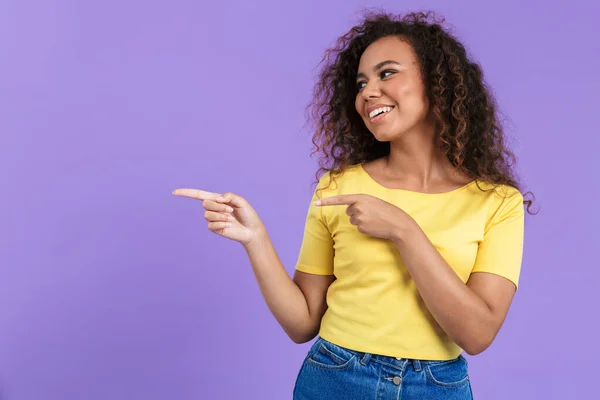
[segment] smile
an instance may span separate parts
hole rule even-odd
[[[384,107],[380,107],[371,111],[368,115],[372,122],[377,121],[381,119],[391,111],[394,107],[386,106]]]

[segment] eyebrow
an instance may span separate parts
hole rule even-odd
[[[375,65],[375,66],[372,71],[376,71],[380,69],[384,66],[390,64],[401,65],[400,63],[392,60],[385,60]],[[357,79],[365,77],[365,74],[363,73],[358,73],[357,75]]]

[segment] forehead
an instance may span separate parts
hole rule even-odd
[[[407,41],[396,36],[388,36],[377,40],[367,47],[361,56],[359,64],[359,71],[364,72],[371,69],[379,62],[387,60],[392,60],[407,65],[411,63],[415,60],[415,55],[411,45]]]

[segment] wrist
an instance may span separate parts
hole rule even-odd
[[[256,248],[264,247],[265,243],[268,243],[269,238],[265,228],[252,232],[251,236],[248,241],[241,243],[246,251],[250,251]]]
[[[407,238],[411,237],[418,225],[414,219],[404,212],[403,215],[394,230],[393,229],[391,240],[398,245],[405,242]]]

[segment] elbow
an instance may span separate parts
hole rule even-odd
[[[477,355],[483,352],[488,348],[489,348],[493,341],[495,337],[485,335],[487,336],[483,336],[472,338],[461,345],[461,347],[468,355],[473,356]]]
[[[306,343],[310,341],[316,337],[317,333],[311,332],[286,332],[289,338],[296,344],[302,344]]]
[[[464,346],[463,349],[468,355],[473,356],[477,355],[481,353],[486,350],[489,346],[489,344],[487,345],[481,345],[477,344],[479,345],[474,345]]]
[[[472,326],[467,332],[463,332],[460,342],[456,342],[468,355],[473,356],[480,354],[489,348],[495,339],[502,324],[495,323],[494,321],[489,321],[488,323],[479,325],[474,330]]]
[[[292,341],[296,344],[303,344],[308,342],[312,340],[317,335],[288,335]]]
[[[311,339],[306,336],[302,337],[303,336],[290,336],[290,339],[296,344],[301,344],[309,342]]]

